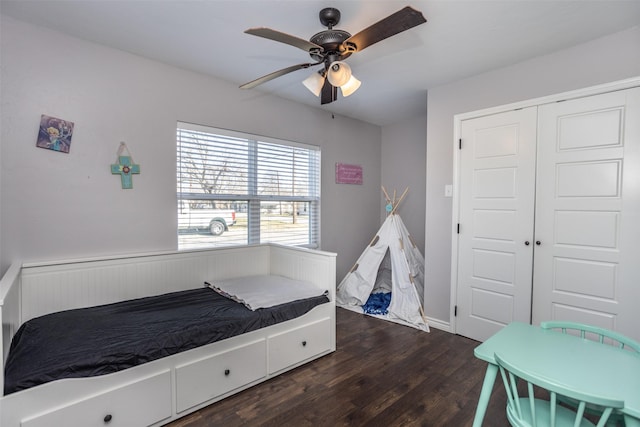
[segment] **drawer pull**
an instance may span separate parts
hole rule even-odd
[[[225,369],[224,374],[226,376],[230,375],[230,371],[229,369]]]
[[[109,423],[112,419],[113,418],[111,414],[107,414],[104,418],[104,423]]]
[[[306,347],[307,343],[306,339],[305,341],[302,341],[302,346],[305,347]]]

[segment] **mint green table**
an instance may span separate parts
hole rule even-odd
[[[640,427],[640,356],[636,353],[551,330],[545,330],[537,326],[516,322],[508,325],[477,347],[474,351],[475,356],[488,364],[473,423],[473,427],[481,427],[498,371],[494,356],[498,352],[503,358],[536,375],[551,379],[567,387],[625,401],[623,411],[626,427]]]

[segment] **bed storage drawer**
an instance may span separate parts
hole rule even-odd
[[[177,413],[181,412],[257,380],[266,376],[266,342],[264,338],[245,345],[226,351],[180,366],[176,367]]]
[[[170,371],[166,370],[160,373],[109,391],[88,398],[54,410],[50,412],[21,421],[21,427],[50,427],[55,426],[76,427],[115,427],[148,426],[170,417],[172,413],[171,400],[171,380]]]
[[[327,318],[279,334],[273,335],[268,338],[269,346],[269,374],[271,374],[308,359],[321,353],[330,350],[331,346],[331,319]]]

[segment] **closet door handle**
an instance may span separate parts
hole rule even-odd
[[[524,243],[527,247],[528,245],[529,247],[530,243],[529,241],[525,241]]]
[[[539,245],[537,246],[541,245],[541,241],[537,240],[535,243],[537,244],[535,245]]]

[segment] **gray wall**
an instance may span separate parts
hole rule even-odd
[[[444,197],[444,186],[453,182],[453,117],[457,114],[539,97],[623,79],[640,75],[640,26],[551,54],[429,90],[427,120],[426,244],[425,253],[426,262],[425,309],[427,316],[440,320],[445,328],[448,324],[450,303],[452,199]]]
[[[176,157],[175,128],[178,120],[318,145],[322,147],[322,214],[321,233],[322,249],[338,253],[337,272],[339,279],[347,272],[380,222],[381,127],[339,116],[254,91],[243,91],[231,84],[33,26],[2,15],[0,40],[2,69],[1,89],[0,203],[2,210],[0,221],[0,269],[2,273],[14,259],[32,260],[171,250],[177,249],[176,210]],[[73,121],[75,128],[70,153],[64,154],[35,147],[41,113]],[[109,165],[114,162],[120,141],[126,141],[135,161],[141,165],[141,174],[133,177],[134,189],[122,191],[119,178],[111,174]],[[335,185],[335,162],[357,163],[364,167],[364,185]]]
[[[424,253],[425,207],[425,186],[426,170],[425,166],[427,121],[424,117],[419,117],[382,127],[382,183],[392,199],[394,189],[398,199],[407,187],[409,189],[405,198],[399,206],[397,210],[416,244],[422,253]],[[382,201],[379,210],[383,221],[386,216],[385,207],[385,199],[381,192]]]

